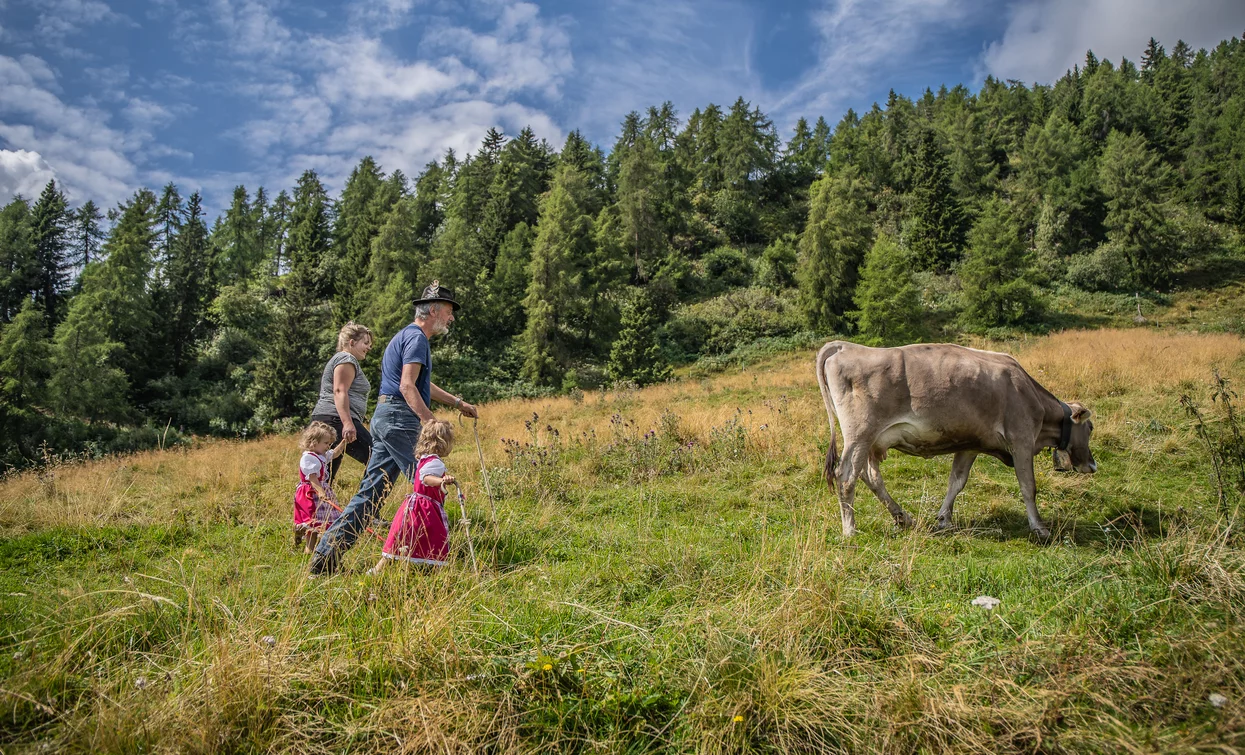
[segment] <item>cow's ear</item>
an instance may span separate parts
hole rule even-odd
[[[1091,410],[1077,403],[1070,403],[1069,407],[1072,411],[1071,419],[1074,424],[1080,424],[1091,418],[1092,414]]]

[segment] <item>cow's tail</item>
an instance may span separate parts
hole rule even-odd
[[[828,416],[830,428],[830,441],[823,469],[823,475],[831,491],[836,490],[837,468],[840,459],[837,447],[835,414],[833,400],[831,396],[826,374],[826,362],[849,344],[843,341],[833,341],[823,346],[818,353],[815,361],[818,384]]]

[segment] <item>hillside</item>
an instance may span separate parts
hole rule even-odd
[[[378,580],[362,575],[380,550],[370,541],[350,552],[345,576],[309,583],[287,526],[297,445],[291,437],[197,445],[22,474],[0,482],[0,745],[16,752],[42,745],[64,752],[684,751],[1172,752],[1245,747],[1245,579],[1239,530],[1217,505],[1207,453],[1175,397],[1189,392],[1213,418],[1208,393],[1213,368],[1238,381],[1245,375],[1245,342],[1236,336],[1134,329],[1067,332],[1010,346],[1024,365],[1060,397],[1084,401],[1097,412],[1094,449],[1101,471],[1093,477],[1059,475],[1039,464],[1039,507],[1057,534],[1050,546],[1030,541],[1014,477],[997,461],[980,461],[957,506],[957,532],[935,537],[928,528],[945,488],[949,459],[925,461],[894,455],[884,465],[889,489],[921,522],[912,532],[895,531],[870,493],[858,496],[859,537],[842,541],[836,504],[818,476],[828,428],[806,352],[775,357],[741,370],[639,390],[487,404],[479,427],[501,517],[491,528],[469,424],[464,425],[449,468],[466,481],[481,576],[471,574],[459,530],[456,565],[434,574],[393,570]],[[351,491],[362,470],[348,460],[339,490]],[[984,593],[1003,600],[991,613],[969,603]]]

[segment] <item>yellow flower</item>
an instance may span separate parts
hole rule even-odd
[[[586,674],[586,670],[584,669],[578,669],[577,672],[581,674]]]
[[[741,715],[735,715],[732,722],[739,723],[744,721],[744,717]]]
[[[552,670],[552,665],[547,663],[543,666],[543,670],[548,671]]]

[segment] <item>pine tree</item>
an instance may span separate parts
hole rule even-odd
[[[70,216],[64,195],[56,186],[55,181],[49,181],[31,211],[31,241],[34,251],[37,274],[34,294],[36,302],[43,307],[45,318],[49,328],[54,327],[63,314],[60,297],[67,287],[70,264],[68,250],[68,227]]]
[[[169,337],[168,345],[172,353],[172,368],[175,374],[184,374],[196,344],[206,335],[207,323],[205,316],[207,307],[213,297],[210,272],[211,265],[209,239],[204,219],[200,194],[196,192],[190,197],[185,209],[185,220],[180,232],[176,235],[166,266],[167,294],[170,303],[167,330]]]
[[[665,255],[666,246],[665,233],[659,218],[657,182],[661,171],[660,158],[654,145],[642,137],[637,137],[637,141],[629,147],[620,162],[618,173],[617,205],[625,238],[625,246],[633,260],[633,280],[646,281],[652,275],[655,264]]]
[[[258,231],[248,192],[244,186],[238,185],[234,190],[231,204],[224,216],[219,229],[213,232],[212,239],[216,247],[215,269],[219,286],[234,285],[249,278],[261,263],[263,251],[258,238]]]
[[[126,396],[130,387],[125,372],[117,363],[117,356],[123,352],[125,346],[109,338],[108,329],[113,326],[110,303],[100,300],[102,289],[92,281],[84,283],[84,291],[73,299],[66,318],[56,329],[52,351],[49,393],[54,410],[60,415],[77,417],[87,421],[125,422],[132,415]]]
[[[331,265],[332,221],[328,195],[315,172],[307,169],[299,179],[292,202],[286,251],[291,273],[298,275],[299,285],[306,286],[313,295],[326,295],[331,293],[331,281],[327,279]]]
[[[657,339],[658,323],[652,303],[644,292],[640,291],[626,299],[623,305],[619,336],[612,345],[606,372],[614,381],[631,381],[641,386],[668,380],[671,374],[671,369],[662,356]]]
[[[43,405],[46,394],[46,381],[50,370],[48,336],[42,308],[31,299],[26,299],[21,310],[11,323],[0,332],[0,422],[6,432],[19,431],[23,422],[35,417],[34,407]]]
[[[184,221],[185,210],[181,196],[176,186],[170,182],[164,188],[156,209],[159,232],[159,256],[162,261],[168,261],[173,255],[173,248]]]
[[[0,210],[0,322],[6,323],[13,319],[23,307],[25,301],[31,298],[37,275],[35,251],[31,240],[31,216],[29,203],[19,195]]]
[[[913,256],[888,235],[879,233],[866,256],[855,298],[857,310],[848,314],[856,320],[860,333],[878,344],[903,344],[920,340],[926,314],[921,304],[919,291],[913,273]]]
[[[159,315],[153,296],[152,276],[155,269],[159,235],[158,201],[150,190],[142,189],[117,208],[117,220],[102,248],[107,261],[91,270],[82,283],[82,294],[74,299],[74,310],[80,297],[84,300],[81,318],[96,317],[106,323],[99,344],[113,364],[123,369],[128,383],[136,392],[130,397],[137,403],[143,403],[150,380],[166,374],[171,358],[167,345],[154,338]],[[82,325],[83,333],[93,332],[93,328]],[[114,352],[111,343],[119,346]]]
[[[293,198],[288,241],[289,272],[282,279],[277,291],[275,310],[249,395],[261,422],[284,417],[303,417],[311,410],[317,385],[317,366],[323,356],[321,346],[329,344],[325,331],[330,322],[319,301],[326,292],[326,270],[331,263],[331,234],[332,222],[327,195],[315,172],[308,169],[300,178]]]
[[[1144,137],[1138,133],[1127,135],[1114,130],[1110,135],[1100,163],[1099,181],[1108,199],[1105,224],[1108,229],[1108,238],[1122,250],[1138,283],[1147,286],[1160,286],[1170,278],[1173,251],[1166,238],[1165,198],[1170,177],[1170,170],[1147,145]]]
[[[958,258],[963,245],[963,214],[951,185],[948,162],[935,141],[934,132],[926,129],[922,134],[917,152],[915,175],[909,201],[909,215],[911,223],[908,229],[909,245],[919,265],[924,269],[945,270]]]
[[[71,263],[80,271],[94,260],[98,260],[101,245],[104,235],[100,225],[104,216],[92,200],[88,200],[72,215],[71,244]]]
[[[365,156],[352,171],[338,201],[332,232],[333,246],[337,252],[335,269],[330,275],[337,293],[335,302],[343,319],[353,319],[364,304],[367,296],[364,286],[370,267],[372,242],[387,212],[376,212],[379,208],[372,205],[380,192],[385,177],[371,156]]]
[[[584,212],[588,190],[586,178],[570,166],[561,166],[556,173],[550,191],[543,201],[529,271],[530,277],[524,304],[527,314],[527,323],[521,338],[521,348],[524,358],[521,376],[537,385],[559,385],[569,362],[574,340],[567,327],[567,314],[574,311],[579,301],[576,279],[576,262],[590,255],[592,244],[592,218]]]
[[[872,231],[863,197],[863,187],[856,178],[854,169],[848,168],[839,176],[825,175],[812,186],[808,221],[799,243],[802,260],[798,274],[801,307],[810,326],[818,331],[834,331],[842,328],[844,314],[850,306],[855,290],[859,267],[871,243]]]
[[[266,212],[260,228],[262,243],[262,257],[269,261],[268,272],[269,277],[278,277],[285,272],[288,265],[286,254],[286,243],[291,205],[290,197],[285,190],[281,190]]]
[[[998,199],[991,199],[985,205],[969,236],[969,248],[957,273],[963,285],[964,308],[960,319],[968,329],[979,329],[1030,322],[1040,313],[1040,304],[1037,292],[1030,279],[1032,274],[1032,256],[1022,242],[1018,228],[1006,205]]]

